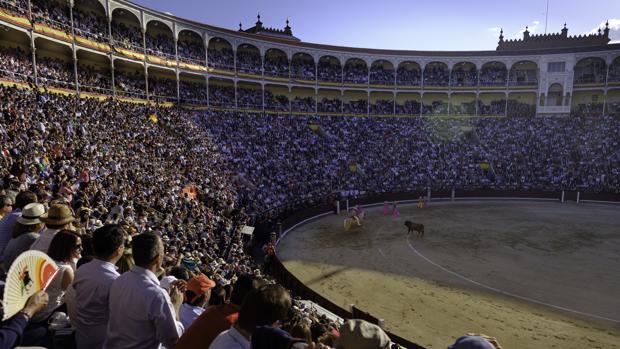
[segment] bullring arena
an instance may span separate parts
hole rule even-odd
[[[443,348],[454,333],[493,333],[506,348],[620,348],[620,304],[617,299],[620,289],[620,235],[618,228],[620,206],[532,201],[472,201],[435,203],[424,209],[419,209],[416,204],[399,206],[401,217],[385,216],[381,205],[364,208],[366,217],[361,228],[345,232],[341,224],[346,213],[325,215],[292,229],[281,241],[278,247],[278,255],[287,269],[307,285],[343,308],[352,304],[385,320],[387,329],[427,348]],[[425,238],[407,236],[404,220],[424,223],[426,230]]]

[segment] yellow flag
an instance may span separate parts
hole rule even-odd
[[[149,120],[154,123],[158,123],[158,119],[156,115],[157,114],[152,114],[149,116]]]

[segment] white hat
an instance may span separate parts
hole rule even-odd
[[[17,218],[17,222],[23,225],[30,225],[39,224],[43,222],[39,219],[45,212],[45,208],[43,204],[37,203],[30,203],[25,206],[21,212],[21,216]]]
[[[169,275],[164,277],[163,277],[160,282],[160,287],[161,287],[167,290],[169,289],[171,284],[178,280],[175,276]]]

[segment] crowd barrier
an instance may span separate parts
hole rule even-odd
[[[318,216],[335,213],[338,206],[344,210],[348,207],[353,207],[357,205],[380,205],[385,202],[416,202],[421,197],[439,201],[454,200],[474,200],[478,199],[497,200],[539,200],[563,202],[569,201],[620,204],[620,193],[598,193],[571,191],[516,191],[480,190],[444,190],[431,192],[430,190],[372,195],[336,201],[331,203],[298,210],[280,217],[276,234],[278,241],[294,228]],[[304,284],[294,275],[288,271],[276,255],[272,260],[269,267],[271,275],[296,296],[315,302],[341,318],[359,318],[383,326],[382,320],[352,305],[349,310],[343,308],[327,299]],[[419,345],[392,333],[387,332],[393,342],[409,349],[424,348]]]

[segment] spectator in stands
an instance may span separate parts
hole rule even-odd
[[[1,195],[0,198],[0,220],[7,214],[11,212],[13,203],[11,198],[9,196],[5,195]]]
[[[0,254],[1,258],[4,258],[4,252],[7,245],[12,236],[13,229],[18,219],[21,215],[22,209],[27,205],[31,203],[37,202],[37,197],[33,192],[29,191],[24,191],[19,193],[16,197],[14,206],[12,211],[4,216],[0,221]]]
[[[43,204],[37,203],[30,203],[24,207],[22,214],[17,220],[13,230],[12,237],[7,246],[4,252],[4,267],[6,271],[8,271],[14,260],[22,253],[30,249],[30,247],[39,236],[39,232],[44,228],[44,223],[39,219],[45,212],[45,208]]]
[[[43,322],[47,323],[48,318],[64,303],[64,295],[66,290],[72,283],[74,279],[75,263],[81,256],[82,247],[80,238],[76,233],[66,230],[61,230],[55,235],[50,244],[48,255],[55,261],[59,268],[57,273],[50,283],[46,290],[49,296],[49,301],[46,307],[33,317],[33,322]]]
[[[48,294],[44,291],[38,291],[38,292],[29,297],[23,309],[15,315],[3,322],[0,328],[0,349],[7,349],[14,348],[20,345],[26,328],[32,318],[44,308],[45,308],[48,302]]]
[[[340,349],[389,349],[392,343],[390,339],[384,331],[378,326],[363,320],[356,319],[352,319],[346,321],[339,329],[340,336],[338,341]]]
[[[46,229],[41,231],[40,235],[30,247],[31,250],[38,250],[47,253],[50,245],[56,233],[64,229],[70,229],[72,225],[71,224],[75,219],[72,209],[66,204],[59,203],[55,203],[50,206],[48,211],[40,217],[40,220],[45,223]]]
[[[238,316],[239,308],[247,294],[258,289],[262,285],[261,281],[250,275],[246,274],[239,276],[233,287],[231,298],[229,303],[208,307],[193,323],[185,332],[177,344],[176,349],[192,349],[201,346],[208,347],[219,334],[227,330],[236,323]]]
[[[251,335],[258,326],[275,326],[277,322],[284,320],[291,306],[291,298],[288,292],[279,285],[269,284],[249,293],[244,300],[239,312],[239,316],[237,322],[230,329],[220,333],[210,345],[208,349],[249,349],[250,345]]]
[[[133,254],[136,265],[128,272],[117,278],[112,284],[109,297],[109,323],[104,348],[156,348],[162,345],[170,348],[175,346],[183,331],[183,325],[177,321],[182,300],[182,291],[179,284],[171,284],[169,294],[161,288],[156,275],[162,267],[164,256],[164,248],[161,238],[152,233],[143,233],[133,238],[132,245]]]
[[[74,306],[76,310],[76,317],[71,321],[76,330],[76,344],[78,349],[97,349],[102,348],[106,336],[109,314],[108,304],[110,289],[114,280],[120,276],[115,267],[116,262],[120,259],[124,252],[125,233],[122,228],[116,225],[106,225],[94,231],[92,239],[92,245],[95,257],[92,261],[81,266],[77,271],[73,285],[74,299]]]
[[[189,279],[186,283],[185,301],[182,305],[180,311],[180,320],[185,329],[189,328],[193,321],[204,312],[205,308],[209,301],[211,293],[211,289],[217,284],[203,274],[199,274]]]

